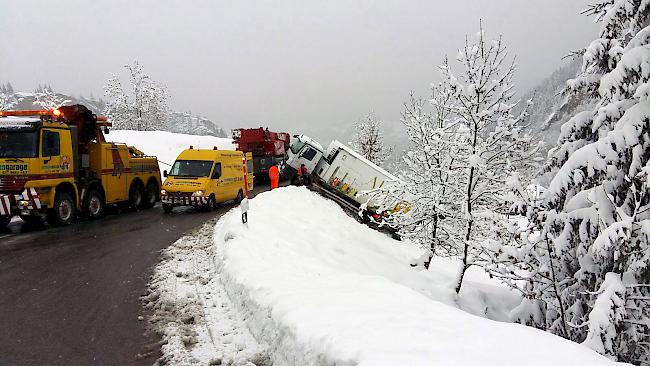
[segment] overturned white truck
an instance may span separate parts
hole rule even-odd
[[[365,158],[346,145],[338,141],[332,141],[327,150],[323,150],[322,145],[305,135],[294,135],[290,147],[285,167],[285,176],[291,178],[295,177],[299,168],[304,165],[315,183],[315,188],[328,197],[336,201],[345,208],[356,213],[361,221],[372,226],[381,222],[381,214],[367,192],[393,184],[398,180],[395,176]]]

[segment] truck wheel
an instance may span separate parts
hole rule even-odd
[[[216,199],[214,195],[210,195],[208,199],[207,207],[208,211],[215,211],[217,208],[217,203]]]
[[[159,194],[160,192],[157,184],[153,182],[149,182],[145,190],[145,196],[142,204],[142,208],[150,208],[154,206],[155,204],[159,199]]]
[[[174,206],[163,203],[162,206],[164,213],[167,214],[171,213],[173,209],[173,207]]]
[[[21,215],[20,217],[25,223],[27,227],[32,228],[39,229],[43,228],[44,224],[43,218],[42,217],[38,215],[32,216],[25,216]]]
[[[83,209],[86,216],[91,219],[97,219],[103,216],[105,209],[105,201],[103,195],[97,189],[93,189],[88,192],[84,205]]]
[[[140,184],[134,182],[131,186],[129,193],[129,205],[131,209],[136,210],[143,208],[143,203],[144,199],[143,195],[143,190]]]
[[[239,204],[244,198],[244,195],[242,190],[239,190],[239,191],[235,200],[235,203]]]
[[[12,217],[10,216],[0,216],[0,232],[4,231],[7,229],[8,225],[11,221]]]
[[[50,211],[49,220],[50,224],[54,226],[62,226],[71,224],[73,220],[76,213],[76,208],[73,200],[69,194],[64,192],[60,192],[56,194],[53,207]]]

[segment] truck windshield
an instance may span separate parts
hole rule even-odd
[[[183,177],[209,177],[213,163],[213,161],[191,160],[176,160],[171,169],[170,176]]]
[[[36,131],[29,131],[25,132],[21,131],[13,131],[9,132],[0,132],[0,158],[33,158],[38,156],[38,140]]]
[[[297,139],[291,143],[290,148],[291,152],[294,154],[298,154],[299,152],[306,143]]]

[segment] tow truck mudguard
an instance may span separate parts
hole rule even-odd
[[[0,215],[12,215],[19,214],[21,210],[39,210],[43,207],[38,192],[33,188],[27,188],[20,194],[0,194]]]

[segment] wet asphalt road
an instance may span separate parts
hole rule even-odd
[[[146,321],[138,321],[139,316],[148,317],[138,298],[145,294],[146,284],[159,257],[160,250],[165,248],[191,229],[214,217],[221,215],[234,206],[226,204],[213,212],[176,209],[172,215],[164,215],[159,205],[144,211],[109,215],[98,221],[78,222],[68,227],[37,230],[11,225],[12,233],[0,233],[0,366],[29,365],[152,365],[159,356],[159,337],[146,329]]]

